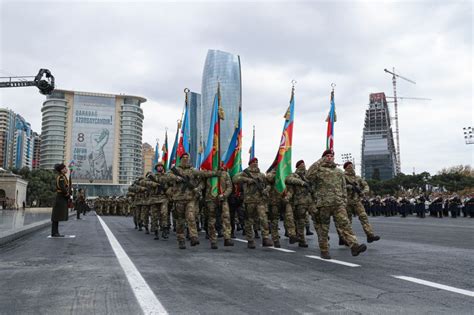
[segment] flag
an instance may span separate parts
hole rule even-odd
[[[175,165],[176,163],[176,159],[178,143],[178,139],[179,133],[181,126],[181,121],[178,121],[176,134],[174,143],[170,156],[169,164],[168,169],[170,169],[172,165]]]
[[[196,160],[195,168],[198,169],[199,169],[202,163],[202,156],[204,151],[202,139],[201,138],[198,150],[198,154]]]
[[[326,149],[333,149],[334,143],[334,124],[337,120],[335,110],[334,93],[334,89],[331,93],[330,110],[328,114],[328,116],[326,120],[328,122],[327,129],[327,136]]]
[[[274,161],[267,172],[276,169],[275,182],[275,187],[278,192],[282,193],[286,189],[285,181],[286,177],[292,172],[291,168],[292,146],[292,139],[294,116],[294,87],[293,87],[289,106],[286,112],[284,117],[285,121],[281,138],[280,144],[277,155]]]
[[[255,126],[253,126],[253,133],[252,144],[249,150],[250,157],[249,155],[249,161],[252,160],[255,156]]]
[[[162,161],[164,168],[165,172],[167,170],[168,154],[168,143],[167,130],[165,133],[165,139],[164,143],[162,147]]]
[[[188,109],[187,99],[186,97],[185,110],[184,117],[181,128],[181,134],[177,150],[176,163],[177,167],[180,163],[180,158],[183,153],[189,153],[190,145],[190,127]]]
[[[225,154],[223,159],[225,167],[228,171],[231,178],[238,173],[242,171],[241,151],[242,135],[242,112],[240,107],[239,110],[239,117],[232,137],[227,150]]]
[[[153,161],[152,170],[155,174],[156,173],[155,166],[157,165],[159,158],[159,145],[158,140],[156,143],[154,157]]]
[[[213,108],[211,114],[210,127],[208,135],[208,139],[206,145],[203,155],[203,160],[201,165],[201,169],[208,170],[213,170],[215,171],[219,169],[220,157],[219,142],[220,130],[219,101],[218,92],[215,97]],[[216,197],[219,193],[218,182],[218,177],[211,177],[211,194]]]

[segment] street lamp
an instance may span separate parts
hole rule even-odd
[[[473,131],[473,127],[464,127],[463,129],[464,133],[465,143],[468,144],[474,144],[474,138]]]

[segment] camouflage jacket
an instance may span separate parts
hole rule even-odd
[[[276,189],[275,182],[276,171],[272,171],[266,174],[266,180],[268,185],[270,189],[269,188],[268,204],[273,206],[274,205],[279,205],[283,202],[288,200],[289,199],[284,199],[282,194]],[[285,192],[285,196],[288,197],[286,193]]]
[[[361,202],[361,198],[369,193],[369,187],[366,181],[365,181],[360,177],[355,175],[356,172],[347,170],[344,172],[346,181],[347,193],[348,203],[354,203]]]
[[[285,184],[287,185],[287,188],[290,193],[291,197],[291,201],[293,205],[308,205],[314,202],[312,194],[312,189],[308,180],[305,175],[306,175],[306,171],[301,171],[297,170],[297,171],[287,176],[285,180]]]
[[[265,203],[267,200],[270,186],[267,188],[265,175],[257,168],[248,167],[244,171],[237,174],[233,177],[233,182],[237,184],[242,184],[244,197],[244,203]]]
[[[229,175],[227,171],[222,171],[222,172],[219,178],[220,188],[220,190],[223,196],[224,196],[224,200],[227,200],[232,191],[233,185],[232,187],[232,182]],[[214,201],[220,197],[218,196],[213,196],[212,193],[212,187],[211,178],[210,178],[206,180],[205,196],[205,200],[208,201]]]
[[[315,190],[316,204],[317,207],[330,207],[345,206],[347,201],[347,195],[345,177],[343,171],[337,168],[335,163],[325,161],[325,157],[312,164],[306,176],[313,186]]]
[[[168,197],[166,193],[168,188],[173,183],[174,179],[168,175],[170,174],[164,173],[156,173],[146,182],[147,186],[150,191],[150,204],[162,203],[167,201]]]
[[[192,167],[188,165],[181,165],[174,168],[174,170],[170,170],[169,176],[171,177],[174,183],[175,188],[173,196],[173,201],[187,201],[198,200],[201,196],[202,191],[204,186],[203,178],[209,178],[214,176],[218,176],[219,172],[211,171],[205,171],[197,170]]]

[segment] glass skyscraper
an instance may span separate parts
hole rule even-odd
[[[370,95],[370,102],[369,107],[366,112],[362,143],[362,177],[366,179],[377,179],[384,180],[393,178],[396,174],[396,153],[390,119],[390,114],[385,95],[384,93],[374,93]]]
[[[199,153],[200,143],[204,136],[202,132],[206,132],[206,136],[208,131],[204,131],[202,125],[203,121],[202,117],[201,94],[189,91],[187,96],[188,98],[189,113],[190,131],[190,148],[191,162],[193,166],[196,165],[196,161]]]
[[[209,129],[211,112],[215,96],[217,92],[218,82],[220,85],[221,103],[225,113],[225,120],[221,121],[221,153],[223,156],[227,149],[231,140],[239,115],[239,108],[241,105],[242,88],[241,83],[241,71],[240,56],[217,50],[209,50],[205,62],[202,80],[202,108],[202,138],[205,148]]]

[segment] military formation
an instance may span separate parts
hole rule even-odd
[[[167,171],[161,162],[155,166],[155,171],[136,179],[130,187],[125,197],[101,197],[96,199],[94,207],[98,215],[123,215],[132,217],[135,229],[154,235],[155,239],[169,240],[171,227],[176,234],[178,248],[186,249],[188,239],[190,246],[199,246],[198,232],[203,228],[212,249],[218,249],[218,239],[222,237],[224,246],[234,246],[235,231],[241,230],[247,241],[247,247],[254,250],[257,246],[256,240],[261,239],[263,247],[281,247],[279,225],[281,219],[284,223],[285,236],[289,238],[289,243],[305,248],[309,246],[305,236],[313,234],[310,230],[311,220],[317,235],[322,258],[330,259],[328,238],[330,218],[333,217],[339,237],[339,243],[350,248],[352,255],[356,256],[365,251],[367,246],[357,240],[352,229],[352,215],[358,216],[366,234],[369,244],[381,238],[374,234],[363,205],[363,201],[368,192],[368,186],[360,177],[356,176],[351,163],[345,163],[343,172],[334,162],[334,151],[326,150],[320,159],[307,168],[303,160],[296,163],[296,171],[285,178],[286,189],[280,194],[276,188],[276,173],[274,169],[265,174],[260,171],[257,158],[251,159],[247,168],[232,178],[222,164],[217,171],[197,170],[191,166],[189,154],[185,153],[180,156],[180,163]]]

